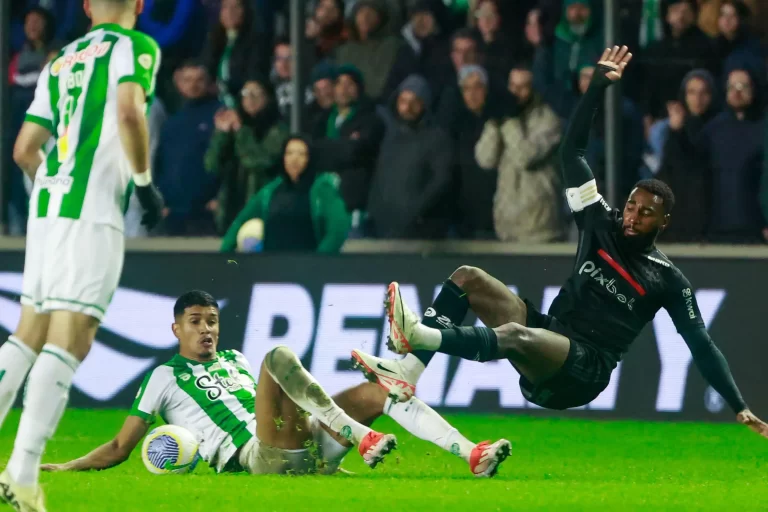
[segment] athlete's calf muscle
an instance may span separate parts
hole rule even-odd
[[[506,285],[480,268],[469,266],[461,266],[449,278],[466,293],[470,304],[471,308],[486,326],[493,328],[512,322],[522,325],[526,325],[526,317],[527,309],[525,303],[508,289]]]

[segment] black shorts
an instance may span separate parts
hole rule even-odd
[[[556,318],[538,311],[529,301],[525,300],[527,308],[526,326],[532,328],[541,328],[566,336],[571,341],[569,353],[563,366],[558,373],[545,382],[535,385],[521,375],[520,386],[524,396],[528,401],[545,408],[559,410],[582,406],[594,400],[608,385],[612,371],[617,365],[616,360],[611,355],[578,336]]]

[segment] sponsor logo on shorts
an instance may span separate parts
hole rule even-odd
[[[112,44],[111,42],[102,42],[100,43],[91,45],[84,49],[74,53],[60,57],[52,63],[50,70],[51,76],[57,76],[62,72],[72,68],[75,64],[82,63],[87,63],[97,58],[102,57],[108,52]]]

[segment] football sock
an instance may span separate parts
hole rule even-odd
[[[6,342],[0,347],[0,428],[14,403],[19,390],[30,369],[37,358],[37,354],[19,339],[11,335]]]
[[[58,346],[46,343],[31,370],[28,379],[24,402],[24,406],[13,451],[7,469],[14,481],[23,486],[37,486],[41,458],[47,442],[53,435],[65,410],[73,377],[80,363],[73,355]]]
[[[439,329],[444,328],[448,329],[462,324],[469,308],[469,302],[465,292],[451,280],[447,278],[434,301],[424,314],[421,321],[424,326]],[[413,373],[417,380],[434,355],[434,351],[422,350],[415,350],[411,355],[405,357],[402,363],[409,373]]]
[[[265,359],[266,368],[285,393],[297,406],[310,413],[332,430],[356,445],[372,430],[351,418],[336,404],[319,384],[303,366],[297,356],[288,347],[278,346],[268,353]]]
[[[345,446],[340,443],[323,428],[316,428],[315,440],[319,447],[319,452],[323,462],[320,472],[324,474],[330,474],[335,473],[346,455],[351,450],[351,446]],[[313,421],[317,421],[315,418]]]
[[[462,458],[468,462],[470,455],[475,444],[468,440],[463,436],[433,409],[419,399],[415,397],[405,403],[395,403],[388,397],[385,403],[384,413],[392,418],[410,433],[423,440],[431,442],[449,452]]]
[[[447,330],[441,330],[441,342],[438,351],[442,353],[459,357],[470,360],[484,362],[494,360],[498,358],[498,343],[496,334],[493,329],[485,327],[472,327],[468,326]]]

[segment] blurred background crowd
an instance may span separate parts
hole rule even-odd
[[[137,29],[152,35],[162,48],[163,59],[149,116],[153,174],[166,200],[163,227],[152,234],[141,231],[139,206],[131,202],[126,223],[127,236],[223,236],[222,250],[235,249],[239,230],[250,218],[262,219],[265,250],[337,252],[347,238],[440,240],[450,238],[536,243],[568,240],[574,233],[561,188],[557,150],[573,108],[588,85],[604,43],[603,0],[307,0],[305,13],[306,93],[294,96],[288,6],[281,0],[148,0]],[[616,187],[622,202],[637,179],[655,176],[671,184],[678,201],[665,242],[760,243],[768,242],[768,183],[766,111],[768,7],[759,0],[618,0],[621,39],[636,55],[621,86],[621,156]],[[68,42],[89,30],[80,0],[21,0],[12,2],[11,115],[5,134],[16,137],[42,67]],[[10,175],[9,212],[11,234],[24,234],[29,183],[14,165]],[[596,117],[586,157],[602,187],[605,179],[605,116],[601,110]],[[303,134],[291,134],[289,120],[294,97],[303,98]]]

